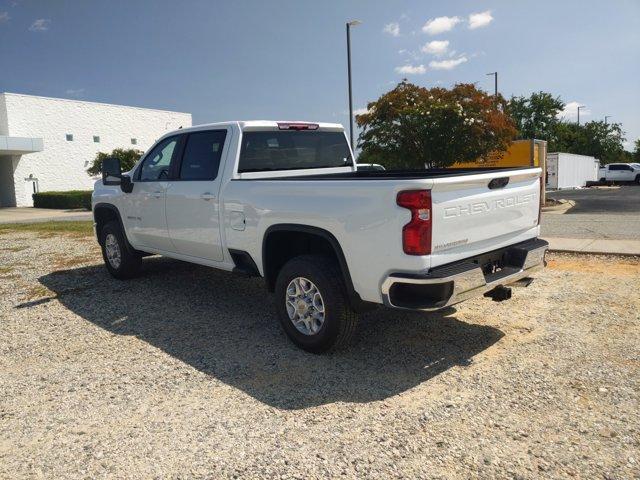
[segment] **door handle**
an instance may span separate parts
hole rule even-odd
[[[210,201],[211,199],[215,199],[215,195],[209,192],[205,192],[199,197],[202,199],[206,201]]]
[[[163,192],[161,191],[156,191],[152,193],[152,196],[156,198],[161,198],[163,194]]]

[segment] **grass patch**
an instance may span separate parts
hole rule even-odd
[[[13,271],[13,267],[10,267],[0,266],[0,275],[2,275],[10,273]]]
[[[59,234],[65,234],[80,237],[89,236],[93,235],[92,221],[50,221],[43,222],[12,224],[0,224],[0,234],[4,233],[19,232],[26,232],[26,231],[39,233],[49,237]]]
[[[73,267],[84,264],[95,263],[100,259],[98,255],[81,255],[74,257],[65,257],[57,260],[54,264],[54,268],[59,269],[64,268],[68,268]]]
[[[26,293],[27,297],[29,300],[46,297],[56,297],[55,293],[45,287],[41,285],[35,285],[37,286],[30,287]]]
[[[8,247],[0,248],[0,250],[4,251],[15,252],[13,253],[18,252],[28,249],[28,247],[24,246],[17,246],[13,247]]]

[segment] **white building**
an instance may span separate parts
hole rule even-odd
[[[556,152],[547,154],[546,161],[547,178],[546,180],[547,188],[554,189],[573,188],[584,187],[588,181],[598,181],[599,160],[594,157],[567,153]]]
[[[7,93],[0,93],[0,207],[13,206],[32,206],[32,193],[39,191],[92,190],[94,179],[85,172],[98,152],[110,152],[116,148],[133,148],[145,151],[162,135],[170,130],[192,126],[192,114],[107,104]]]

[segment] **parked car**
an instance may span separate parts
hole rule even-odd
[[[599,178],[601,182],[609,181],[632,182],[640,183],[640,164],[634,163],[610,163],[599,169]]]
[[[129,278],[138,273],[144,255],[157,254],[238,273],[263,277],[269,291],[274,292],[277,315],[287,335],[299,346],[315,353],[346,344],[353,333],[359,313],[381,304],[398,309],[434,311],[483,294],[499,301],[510,297],[510,290],[504,286],[528,277],[543,264],[547,245],[539,236],[541,168],[449,169],[410,171],[358,171],[341,124],[248,121],[211,124],[166,133],[139,161],[130,172],[122,173],[116,158],[103,162],[103,178],[96,182],[92,202],[96,233],[108,271],[116,278]]]

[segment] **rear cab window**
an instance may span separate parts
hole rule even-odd
[[[188,134],[180,167],[179,176],[179,180],[213,180],[218,176],[219,166],[226,136],[226,130],[211,130],[209,131],[199,131]]]
[[[343,131],[330,131],[315,129],[289,129],[285,130],[273,129],[275,130],[249,131],[243,131],[238,168],[238,173],[271,172],[328,168],[353,167],[353,162],[347,140]]]

